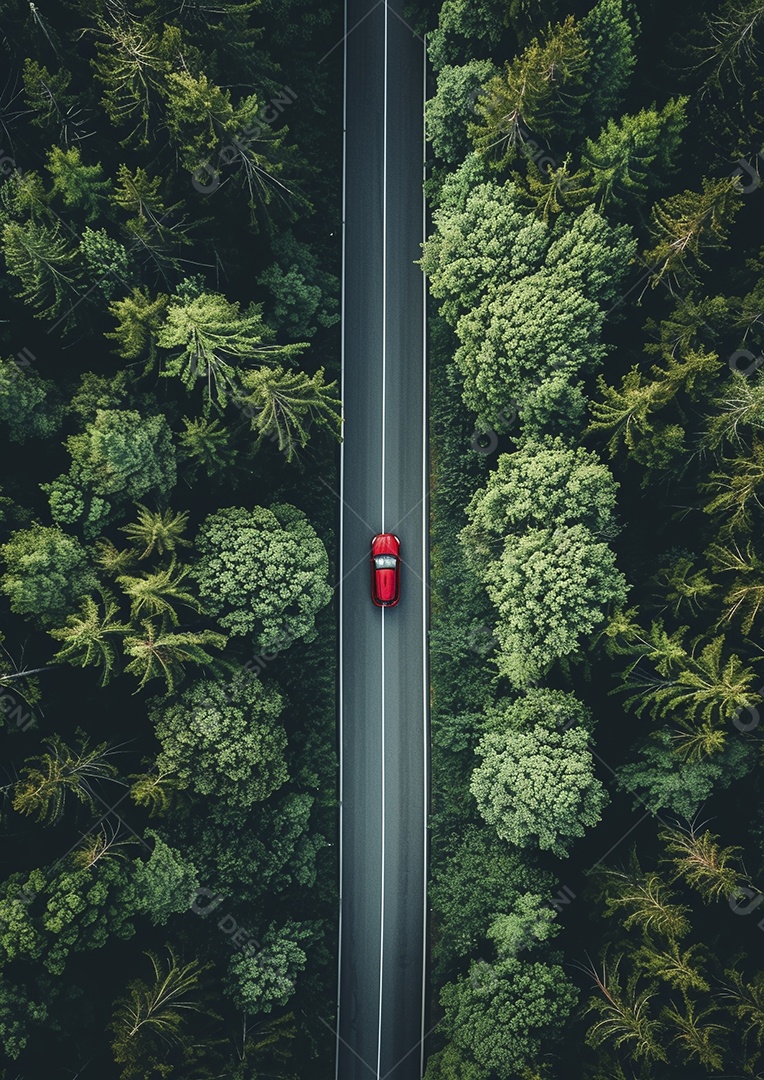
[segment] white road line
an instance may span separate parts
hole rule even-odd
[[[386,419],[387,273],[387,124],[388,102],[388,2],[384,2],[384,60],[383,139],[382,270],[382,419],[381,472],[381,531],[385,529],[385,480]],[[381,882],[380,927],[379,1000],[377,1071],[377,1080],[381,1078],[384,939],[385,877],[385,681],[384,612],[382,607],[381,612],[381,819]]]
[[[422,952],[422,988],[420,1054],[420,1077],[424,1076],[427,958],[428,891],[428,817],[429,807],[428,760],[429,742],[428,733],[429,683],[428,646],[427,630],[428,618],[427,572],[428,538],[427,492],[428,488],[428,432],[427,327],[427,282],[422,272],[422,301],[423,305],[422,322],[422,373],[423,383],[422,404],[423,416],[422,431],[423,435],[422,454],[423,463],[422,474],[422,654],[423,670],[423,712],[422,716],[423,742],[423,925]],[[423,106],[422,120],[422,241],[426,239],[426,205],[424,183],[426,175],[426,150]],[[426,101],[427,67],[426,34],[423,41],[423,87],[422,102]]]
[[[338,663],[339,819],[339,853],[338,857],[339,895],[337,994],[335,1065],[335,1080],[338,1080],[340,1040],[340,1006],[342,943],[343,821],[343,745],[344,741],[343,692],[343,641],[344,525],[344,438],[340,445],[340,492],[339,525],[339,586],[338,595],[339,611],[338,632],[339,636]],[[345,291],[346,265],[346,139],[347,117],[347,0],[344,4],[343,85],[343,158],[342,213],[341,302],[341,410],[344,430],[345,400]]]

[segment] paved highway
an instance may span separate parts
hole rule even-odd
[[[338,985],[337,1080],[417,1080],[421,1076],[425,1025],[426,858],[428,786],[427,593],[427,490],[424,280],[416,264],[424,231],[423,178],[424,43],[403,20],[400,0],[346,0],[343,285],[343,396],[345,419],[341,472],[340,701],[341,788],[340,835],[341,910]],[[402,599],[397,609],[376,609],[370,599],[369,545],[373,533],[395,531],[402,543]]]

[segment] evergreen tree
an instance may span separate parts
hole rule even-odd
[[[550,141],[563,133],[568,141],[577,131],[591,67],[590,56],[584,36],[571,15],[564,22],[548,28],[528,45],[522,54],[506,65],[505,72],[496,76],[485,85],[484,93],[476,99],[475,108],[480,120],[469,124],[468,131],[474,146],[501,171],[513,162],[532,133]]]
[[[339,440],[342,426],[339,400],[331,394],[337,383],[324,383],[324,368],[320,369],[312,378],[302,372],[286,372],[280,367],[272,369],[264,367],[241,375],[241,383],[245,393],[242,401],[253,410],[252,427],[258,432],[258,446],[267,438],[277,442],[278,448],[291,463],[298,451],[307,445],[310,423],[329,431]]]

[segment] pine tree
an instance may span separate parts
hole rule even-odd
[[[141,576],[121,575],[115,579],[131,602],[131,618],[135,619],[157,616],[168,619],[174,627],[180,622],[174,606],[179,603],[199,610],[198,603],[194,597],[182,584],[191,571],[186,566],[176,570],[176,562],[174,557],[166,568],[150,571],[143,571]]]
[[[715,572],[734,574],[733,582],[723,600],[724,608],[720,623],[729,623],[737,617],[741,617],[741,632],[748,636],[764,605],[764,561],[755,552],[750,541],[745,548],[745,552],[741,552],[739,545],[734,541],[730,547],[716,543],[712,544],[708,552]]]
[[[599,0],[580,22],[581,32],[591,55],[591,71],[589,77],[589,91],[585,110],[587,119],[595,130],[605,121],[619,113],[636,61],[635,44],[640,25],[639,18],[633,6],[629,5],[629,18],[624,10],[624,0]]]
[[[13,807],[20,813],[34,815],[37,821],[46,824],[55,824],[64,814],[67,795],[71,795],[83,804],[94,806],[93,783],[116,777],[116,768],[108,759],[110,752],[107,743],[102,743],[89,750],[87,738],[79,733],[79,750],[71,750],[57,733],[44,740],[46,751],[29,759],[22,768],[21,777],[14,786]]]
[[[101,215],[107,194],[111,188],[111,183],[103,177],[103,170],[101,164],[87,165],[82,161],[79,147],[72,147],[66,150],[53,146],[48,153],[48,161],[46,167],[53,178],[52,195],[59,195],[66,206],[82,209],[86,222],[91,222]]]
[[[81,667],[93,666],[101,669],[101,687],[110,681],[116,657],[112,636],[129,632],[129,625],[116,621],[118,606],[111,595],[101,593],[102,607],[90,595],[84,598],[80,607],[80,614],[68,616],[64,627],[49,631],[51,637],[63,643],[53,659],[60,661],[65,661]]]
[[[672,1041],[679,1043],[680,1049],[686,1062],[695,1060],[707,1069],[719,1070],[723,1069],[723,1049],[716,1040],[717,1036],[727,1030],[724,1026],[706,1021],[719,1010],[714,1006],[698,1011],[695,1003],[685,998],[683,1011],[672,1004],[664,1008],[661,1015],[668,1025],[676,1031]]]
[[[171,350],[172,354],[165,361],[162,376],[179,377],[189,391],[199,379],[206,384],[208,399],[224,406],[228,396],[236,387],[236,368],[231,361],[237,358],[272,358],[289,357],[307,347],[306,343],[287,345],[269,344],[274,334],[262,320],[261,305],[251,304],[242,314],[239,303],[231,303],[221,294],[203,293],[190,299],[172,300],[168,306],[166,318],[157,335],[158,345],[164,350]]]
[[[620,207],[633,203],[639,207],[655,188],[664,186],[677,165],[682,136],[687,120],[686,114],[687,96],[670,100],[659,112],[654,104],[634,115],[624,115],[617,121],[611,119],[596,140],[587,139],[582,156],[582,167],[590,177],[589,184],[595,200],[600,208],[611,203]]]
[[[520,56],[506,65],[505,72],[489,80],[475,104],[475,110],[482,120],[469,125],[468,132],[476,149],[491,160],[499,171],[512,163],[531,133],[548,139],[563,130],[568,140],[577,123],[585,96],[585,86],[590,67],[590,59],[586,44],[580,30],[571,15],[564,22],[548,29],[532,41]]]
[[[643,253],[643,259],[651,268],[650,283],[653,288],[665,279],[672,293],[680,281],[693,280],[695,275],[690,259],[700,268],[709,269],[701,253],[727,247],[726,239],[735,216],[741,205],[742,186],[739,176],[714,180],[703,179],[701,193],[687,190],[655,204],[652,211],[652,230],[655,246]]]
[[[139,560],[147,558],[156,551],[160,555],[173,553],[180,547],[190,547],[190,542],[183,537],[188,521],[188,512],[175,512],[168,510],[151,511],[145,505],[138,503],[138,520],[120,528],[136,546],[144,548],[138,555]]]
[[[214,477],[230,469],[234,462],[235,452],[231,444],[231,434],[219,418],[211,419],[204,417],[189,418],[183,417],[184,430],[178,435],[178,451],[180,460],[189,462],[189,471],[194,475],[200,466],[208,477]]]
[[[137,979],[130,983],[125,994],[117,1002],[109,1027],[113,1035],[112,1049],[115,1061],[123,1067],[122,1080],[154,1074],[167,1075],[163,1063],[167,1050],[181,1047],[186,1038],[186,1026],[194,1016],[206,1012],[199,995],[201,976],[210,965],[194,960],[184,964],[168,943],[164,960],[151,951],[146,953],[153,971],[152,981]]]
[[[715,902],[734,895],[739,885],[748,881],[747,877],[731,863],[739,863],[743,848],[735,846],[721,848],[718,836],[713,834],[707,829],[700,833],[693,823],[688,829],[665,828],[659,834],[669,856],[665,861],[671,863],[675,870],[674,881],[681,879],[700,892],[706,902]]]
[[[150,680],[161,677],[165,679],[168,695],[173,692],[178,680],[182,677],[186,663],[215,666],[216,660],[206,648],[223,649],[227,641],[226,636],[210,630],[195,632],[174,631],[147,620],[142,620],[140,631],[124,638],[124,652],[131,659],[124,668],[139,679],[138,690],[143,689]]]
[[[754,523],[754,512],[764,509],[760,495],[764,481],[764,441],[754,436],[749,450],[732,458],[724,459],[723,468],[711,472],[708,480],[700,482],[699,487],[702,492],[708,492],[713,496],[703,508],[705,513],[719,520],[722,534],[733,535],[737,533],[750,534]]]
[[[338,383],[324,383],[324,368],[320,369],[312,378],[303,372],[288,372],[281,368],[269,369],[264,367],[242,375],[241,382],[246,393],[243,401],[254,409],[252,428],[258,432],[258,446],[267,438],[275,442],[291,463],[299,449],[307,445],[311,423],[332,433],[340,440],[342,423],[339,400],[331,394]]]
[[[118,322],[114,332],[106,332],[103,337],[117,341],[116,352],[124,359],[129,361],[136,360],[144,355],[146,359],[145,372],[150,371],[153,367],[157,356],[156,345],[158,332],[165,318],[169,299],[167,295],[160,293],[152,300],[147,290],[142,287],[135,287],[130,295],[110,304],[109,309]]]
[[[619,970],[620,958],[616,958],[609,972],[604,962],[600,973],[593,966],[590,972],[601,997],[593,999],[589,1005],[589,1011],[596,1011],[600,1017],[587,1032],[585,1039],[588,1045],[597,1047],[610,1042],[616,1050],[625,1047],[635,1059],[645,1061],[667,1061],[667,1056],[660,1042],[660,1023],[649,1014],[649,1003],[657,996],[655,989],[650,986],[640,989],[638,977],[631,975],[623,989],[620,985]]]
[[[16,295],[30,305],[40,317],[51,318],[62,315],[76,298],[76,274],[72,271],[75,252],[69,241],[61,235],[61,228],[58,222],[51,226],[40,224],[31,219],[23,225],[13,222],[6,223],[2,231],[2,245],[8,272],[19,279],[22,288]]]

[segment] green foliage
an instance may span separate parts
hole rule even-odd
[[[164,623],[158,624],[149,620],[142,620],[140,626],[124,639],[123,646],[125,655],[130,658],[124,669],[139,678],[137,690],[143,689],[148,682],[156,678],[164,678],[168,695],[172,694],[188,663],[214,667],[217,659],[209,652],[208,648],[223,649],[228,641],[226,636],[211,630],[193,631],[172,630]]]
[[[92,282],[92,290],[97,290],[107,300],[111,300],[114,295],[123,293],[135,285],[136,274],[131,255],[124,245],[110,237],[104,229],[94,230],[87,227],[83,231],[80,246],[80,253],[83,258],[88,282]]]
[[[489,729],[475,751],[482,760],[472,774],[471,789],[481,814],[489,824],[494,825],[500,838],[519,846],[536,846],[560,856],[567,855],[573,839],[584,835],[585,829],[597,823],[608,800],[607,792],[594,774],[594,763],[589,749],[590,739],[587,711],[573,696],[559,691],[532,689],[524,697],[492,714]]]
[[[501,170],[514,161],[530,132],[550,141],[563,136],[568,140],[579,130],[581,112],[586,96],[586,87],[591,67],[590,56],[584,36],[571,15],[564,22],[548,28],[528,45],[522,54],[506,65],[505,72],[488,81],[483,94],[477,98],[474,108],[480,120],[470,124],[468,130],[474,146]]]
[[[157,334],[157,343],[161,349],[171,350],[171,355],[165,359],[161,374],[166,377],[178,377],[189,391],[200,380],[205,384],[208,399],[223,407],[235,383],[236,367],[231,361],[238,358],[251,359],[267,354],[269,358],[289,357],[303,348],[305,343],[281,346],[265,344],[273,339],[273,331],[263,323],[260,305],[252,304],[240,315],[239,303],[230,303],[221,294],[203,293],[192,298],[170,301],[165,320]]]
[[[24,60],[22,76],[25,100],[32,114],[31,123],[42,131],[46,143],[55,138],[65,145],[79,140],[85,136],[83,115],[76,94],[70,92],[72,74],[62,65],[54,73],[37,60],[26,56]]]
[[[427,137],[437,157],[449,164],[457,164],[464,160],[471,148],[467,132],[468,122],[474,118],[475,102],[480,88],[496,74],[496,67],[488,60],[476,59],[460,66],[444,66],[438,73],[436,95],[425,103],[425,112]]]
[[[443,988],[440,999],[445,1011],[442,1027],[449,1039],[476,1069],[473,1075],[487,1080],[493,1075],[499,1080],[511,1080],[538,1060],[542,1047],[546,1049],[561,1037],[566,1022],[577,1001],[578,992],[559,965],[525,962],[509,957],[493,966],[472,962],[469,976]]]
[[[54,382],[41,378],[36,370],[20,359],[0,359],[0,423],[11,442],[22,443],[31,438],[48,438],[56,433],[60,426],[62,417],[62,409],[56,400]]]
[[[170,430],[164,415],[142,416],[135,410],[100,410],[81,434],[69,436],[65,443],[73,461],[68,473],[41,487],[48,495],[54,519],[63,524],[81,521],[86,536],[95,536],[119,507],[129,500],[137,501],[149,494],[167,495],[176,482],[175,454]]]
[[[199,795],[216,795],[232,805],[246,807],[265,799],[289,779],[283,755],[287,743],[285,731],[278,721],[283,708],[283,698],[273,685],[263,683],[259,678],[240,673],[227,682],[208,679],[194,681],[180,696],[176,703],[157,702],[150,710],[162,748],[156,763],[158,770],[172,774],[182,786],[189,786]]]
[[[739,176],[714,180],[703,179],[701,193],[688,190],[656,203],[653,208],[651,229],[655,245],[643,253],[643,258],[652,268],[650,283],[653,288],[664,280],[672,291],[679,286],[695,280],[694,264],[701,269],[708,269],[701,253],[725,248],[728,232],[741,205],[742,185]]]
[[[123,359],[133,361],[146,354],[146,369],[152,368],[155,362],[157,334],[165,318],[169,297],[161,292],[153,301],[147,290],[141,287],[135,287],[130,295],[111,303],[109,309],[118,322],[114,332],[107,332],[104,336],[117,342],[116,350]]]
[[[708,830],[701,832],[692,824],[688,829],[666,828],[661,832],[660,837],[666,848],[668,859],[673,865],[675,870],[674,880],[682,879],[700,892],[706,902],[729,898],[735,894],[743,880],[747,880],[740,870],[741,847],[722,848],[718,842],[720,838]]]
[[[120,527],[136,548],[144,548],[138,554],[139,559],[146,559],[155,552],[160,555],[167,553],[173,554],[181,547],[191,546],[191,542],[185,539],[184,535],[188,520],[188,512],[174,512],[168,509],[152,511],[140,502],[137,506],[138,513],[136,522]]]
[[[430,894],[433,908],[438,914],[435,947],[440,971],[454,961],[473,954],[495,917],[512,909],[521,894],[527,891],[550,895],[554,885],[550,873],[536,864],[531,850],[515,850],[501,840],[493,828],[469,824],[447,857],[434,866]]]
[[[0,977],[0,1045],[6,1058],[16,1060],[27,1046],[42,1030],[49,1013],[48,1005],[42,1001],[35,1001],[30,997],[26,986],[13,983],[4,977]]]
[[[11,610],[17,614],[33,616],[42,623],[60,624],[75,607],[78,597],[88,593],[96,586],[96,578],[89,564],[86,552],[77,539],[58,528],[34,524],[32,527],[14,532],[6,543],[0,547],[0,554],[5,564],[5,572],[0,579],[0,588],[10,602]]]
[[[82,161],[79,148],[75,146],[64,150],[60,147],[53,145],[48,154],[48,161],[46,167],[53,178],[52,195],[60,197],[66,207],[82,210],[86,222],[91,223],[97,219],[102,209],[111,185],[103,176],[103,170],[101,164],[87,165]]]
[[[188,1047],[189,1052],[194,1045],[187,1029],[205,1009],[200,993],[200,978],[208,967],[195,959],[184,964],[171,946],[167,945],[165,959],[152,952],[147,953],[153,972],[151,980],[135,979],[128,986],[124,995],[116,1001],[109,1028],[113,1036],[112,1048],[115,1061],[122,1066],[121,1080],[137,1080],[148,1075],[165,1075],[174,1068],[166,1063],[171,1054]],[[193,1060],[181,1053],[181,1059],[187,1065],[193,1065]]]
[[[178,458],[184,464],[186,470],[193,479],[201,468],[208,477],[215,477],[228,470],[233,464],[235,455],[231,442],[230,430],[217,418],[211,420],[207,417],[198,417],[193,419],[183,416],[184,430],[178,435]]]
[[[203,606],[225,629],[236,635],[255,634],[259,648],[283,648],[299,637],[307,641],[315,639],[315,614],[331,600],[332,591],[328,583],[328,560],[325,547],[302,511],[285,503],[269,508],[255,507],[251,510],[232,507],[219,510],[205,519],[196,537],[199,559],[195,571]]]
[[[670,731],[661,730],[639,747],[640,760],[622,765],[616,770],[618,787],[634,795],[634,807],[648,807],[655,813],[668,810],[688,820],[692,819],[713,792],[721,791],[749,773],[755,766],[749,747],[742,739],[729,740],[723,749],[708,757],[684,759],[676,755],[676,744]]]
[[[263,936],[262,949],[254,955],[245,950],[234,953],[229,963],[225,984],[227,994],[232,998],[237,1007],[250,1015],[268,1014],[277,1006],[285,1006],[294,992],[296,978],[306,968],[307,954],[300,945],[312,936],[311,924],[299,924],[290,920],[282,926],[271,925]]]
[[[682,135],[687,122],[686,109],[688,97],[672,99],[660,110],[653,106],[636,114],[623,116],[617,121],[611,119],[596,140],[587,139],[582,156],[582,166],[594,199],[600,208],[610,203],[622,207],[632,202],[640,207],[652,191],[665,185],[678,166]]]
[[[116,658],[114,635],[122,636],[130,631],[129,625],[118,621],[119,608],[113,597],[107,593],[101,593],[102,606],[91,596],[86,596],[81,602],[78,614],[67,615],[65,626],[50,630],[50,636],[63,643],[53,660],[67,662],[82,668],[92,666],[101,669],[101,686],[105,686],[111,679]]]
[[[437,27],[429,33],[427,39],[428,55],[434,70],[438,72],[446,65],[460,64],[465,55],[476,56],[485,51],[489,52],[498,46],[504,26],[508,17],[514,21],[525,8],[521,0],[512,0],[508,3],[503,3],[498,0],[480,0],[474,3],[467,0],[445,0],[439,7]]]
[[[245,394],[241,399],[247,410],[252,413],[252,428],[258,432],[258,446],[267,438],[276,442],[280,451],[285,453],[287,460],[291,462],[308,443],[310,424],[329,431],[339,440],[342,431],[341,403],[332,393],[337,383],[324,383],[324,368],[319,369],[312,378],[301,372],[287,372],[279,367],[272,369],[264,367],[243,374],[240,381]]]
[[[496,659],[499,670],[517,687],[525,687],[549,671],[555,662],[576,653],[582,639],[587,637],[604,621],[610,605],[622,606],[628,590],[623,575],[616,567],[614,553],[606,543],[598,541],[586,526],[576,525],[542,529],[530,529],[517,537],[509,536],[482,576],[489,597],[496,607],[498,619],[494,629],[501,647]]]
[[[199,882],[196,867],[178,851],[170,846],[151,829],[146,834],[154,839],[154,847],[147,861],[136,863],[134,873],[134,881],[139,910],[145,911],[154,925],[164,925],[172,915],[189,909],[199,888]]]
[[[108,743],[102,743],[90,749],[86,736],[79,732],[79,749],[72,750],[57,733],[43,741],[48,750],[29,759],[22,768],[20,778],[14,786],[13,807],[19,813],[33,815],[37,821],[49,824],[56,823],[63,815],[68,795],[91,808],[95,807],[93,788],[100,781],[114,779],[117,770],[109,760]]]
[[[179,618],[175,608],[176,603],[198,610],[198,604],[195,598],[184,585],[184,581],[190,572],[190,568],[186,567],[177,568],[174,556],[167,567],[142,571],[139,576],[124,574],[117,577],[117,582],[131,603],[131,619],[136,620],[155,617],[165,620],[173,626],[179,625]]]
[[[640,20],[633,5],[629,5],[627,14],[625,0],[599,0],[580,22],[580,29],[589,51],[591,66],[586,107],[586,115],[593,127],[603,123],[618,114],[630,82],[633,69],[636,62],[635,47],[640,27]]]
[[[467,561],[479,574],[499,554],[507,536],[521,534],[527,528],[539,528],[552,521],[559,525],[583,524],[594,536],[611,537],[615,534],[614,515],[618,486],[606,466],[602,464],[596,454],[581,447],[569,448],[558,438],[539,442],[527,441],[516,453],[499,455],[496,469],[489,474],[487,486],[477,491],[466,509],[469,524],[460,535]]]
[[[339,322],[339,281],[335,276],[322,270],[319,260],[309,246],[297,240],[290,229],[274,237],[272,248],[276,262],[267,268],[258,278],[258,283],[271,293],[272,322],[280,337],[287,340],[308,340],[316,334],[318,327],[329,328]]]
[[[33,309],[41,318],[63,317],[76,297],[76,274],[72,266],[76,253],[69,240],[63,236],[59,221],[49,226],[30,219],[23,224],[11,221],[2,227],[2,247],[8,273],[20,280],[21,288],[16,295]]]

